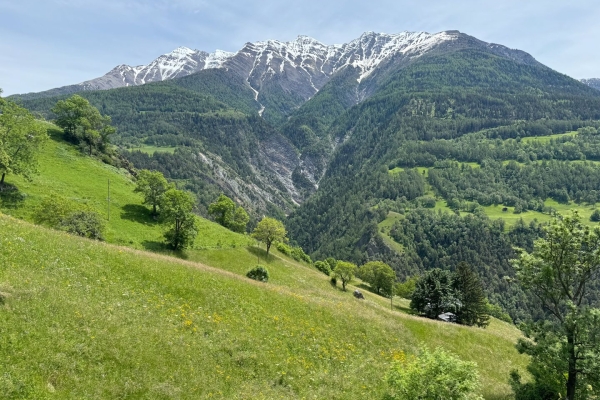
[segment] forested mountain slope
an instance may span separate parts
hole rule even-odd
[[[256,114],[257,107],[250,89],[232,74],[221,70],[209,70],[180,79],[112,90],[81,92],[103,114],[109,115],[118,130],[113,142],[125,149],[131,149],[134,154],[124,153],[140,168],[158,169],[170,178],[185,181],[187,187],[202,196],[208,187],[212,193],[222,191],[242,202],[257,215],[269,209],[288,210],[300,197],[292,182],[291,176],[298,162],[296,151],[290,142]],[[62,96],[29,100],[23,102],[27,107],[41,113],[48,118],[52,118],[51,109]],[[158,153],[152,156],[135,153],[135,148],[142,145],[177,148],[174,153]],[[209,199],[202,203],[208,205]]]
[[[502,158],[493,151],[501,145],[503,139],[568,132],[590,125],[597,126],[600,118],[600,93],[570,78],[542,66],[523,64],[485,52],[465,49],[441,55],[424,57],[390,76],[379,92],[341,115],[329,128],[326,135],[340,143],[315,194],[289,217],[291,235],[317,258],[330,255],[361,261],[385,258],[402,274],[435,267],[451,268],[462,260],[477,266],[488,283],[488,289],[515,316],[519,296],[503,278],[513,273],[507,261],[514,256],[510,235],[504,232],[504,226],[495,226],[481,211],[469,216],[439,216],[432,210],[417,209],[427,199],[450,202],[454,199],[476,201],[476,191],[458,182],[445,192],[439,183],[440,173],[410,167],[439,166],[442,174],[451,171],[436,163],[446,160],[474,161],[474,150],[488,139],[488,152],[483,158]],[[509,199],[504,188],[498,190],[505,196],[472,205],[477,212],[477,205],[502,204],[527,208],[536,206],[526,202],[533,200],[543,203],[552,191],[561,187],[559,183],[532,195],[527,195],[531,184],[523,176],[521,185],[510,192],[515,198]],[[377,224],[386,218],[388,210],[406,214],[389,233],[405,249],[401,254],[387,246]],[[580,180],[590,191],[593,187],[583,182],[597,166],[575,169],[564,175],[571,164],[560,164],[555,167],[555,176],[571,176],[572,182]],[[534,237],[535,227],[522,226],[520,232],[513,233],[513,241],[521,234]],[[532,162],[530,180],[539,182],[538,170],[545,167]],[[462,158],[447,150],[460,145]],[[530,163],[533,157],[517,146],[513,153],[523,151]],[[484,177],[487,187],[496,180]],[[457,171],[470,172],[470,166]],[[471,141],[460,141],[474,134]],[[582,192],[583,186],[571,190]],[[554,143],[548,142],[546,150]]]
[[[593,88],[600,90],[600,79],[596,78],[593,78],[589,79],[582,79],[581,81],[587,85]]]

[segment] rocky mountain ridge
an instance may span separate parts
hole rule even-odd
[[[128,86],[133,86],[187,76],[206,69],[221,68],[233,72],[244,78],[255,94],[255,100],[261,104],[259,115],[265,110],[261,97],[263,89],[267,97],[274,91],[283,91],[287,97],[293,97],[283,114],[298,106],[316,94],[330,79],[335,73],[346,68],[355,68],[357,85],[363,83],[386,67],[402,65],[443,47],[476,46],[523,63],[537,63],[529,54],[494,44],[487,43],[457,31],[446,31],[433,34],[422,32],[405,32],[394,34],[367,32],[356,39],[344,44],[327,45],[307,36],[298,36],[295,40],[287,42],[272,40],[247,43],[237,52],[216,51],[212,53],[180,47],[169,53],[160,56],[147,65],[131,66],[122,64],[117,66],[103,76],[77,84],[53,89],[44,92],[16,95],[24,99],[55,96],[90,90],[102,90]],[[356,103],[366,96],[358,96]]]

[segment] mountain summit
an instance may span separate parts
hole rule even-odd
[[[394,34],[367,32],[348,43],[327,45],[307,36],[299,36],[293,41],[285,42],[274,40],[247,43],[238,52],[228,52],[220,50],[210,53],[185,47],[179,47],[171,52],[160,56],[147,65],[134,66],[118,65],[103,76],[77,84],[21,96],[28,99],[66,94],[89,90],[102,90],[128,86],[134,86],[186,76],[207,69],[220,68],[233,71],[245,79],[254,92],[258,102],[261,90],[275,85],[287,92],[292,92],[304,102],[316,94],[336,72],[348,68],[356,69],[356,83],[361,83],[385,66],[401,65],[438,49],[471,46],[484,48],[499,55],[528,64],[538,63],[531,56],[523,52],[509,49],[503,46],[484,42],[457,31],[445,31],[434,34],[423,32],[405,32]]]

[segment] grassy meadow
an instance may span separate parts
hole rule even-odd
[[[510,394],[506,379],[511,368],[524,369],[527,359],[517,354],[514,343],[519,333],[515,327],[495,320],[488,329],[470,328],[413,317],[402,312],[402,302],[395,311],[389,310],[389,301],[366,292],[366,301],[355,300],[350,293],[330,286],[327,277],[308,267],[273,256],[267,260],[264,253],[260,254],[273,276],[268,284],[253,282],[242,275],[252,265],[229,265],[225,256],[210,267],[205,264],[83,239],[32,225],[6,216],[0,216],[0,290],[4,300],[0,310],[0,377],[0,398],[60,399],[103,398],[236,398],[240,399],[309,398],[327,399],[381,398],[386,388],[382,378],[393,359],[403,352],[413,355],[421,341],[432,347],[442,346],[464,359],[476,361],[482,378],[483,395],[490,399],[507,398]]]
[[[349,399],[382,398],[386,389],[383,377],[391,363],[403,353],[415,354],[421,342],[432,347],[440,346],[478,364],[484,397],[488,399],[511,398],[507,378],[513,367],[524,371],[528,359],[518,354],[513,346],[520,333],[515,327],[494,319],[487,329],[471,328],[419,318],[408,314],[406,300],[396,300],[392,311],[388,299],[366,292],[364,301],[355,300],[351,293],[330,285],[329,278],[308,265],[291,260],[274,250],[270,255],[246,235],[236,234],[208,220],[200,219],[200,233],[192,249],[173,255],[162,248],[162,229],[133,191],[134,183],[126,173],[84,156],[61,139],[59,132],[50,126],[52,136],[40,159],[40,173],[30,181],[8,175],[7,182],[19,190],[2,194],[0,223],[0,399],[187,399],[210,398],[235,399]],[[47,195],[60,195],[89,205],[108,218],[107,181],[111,181],[111,217],[107,224],[107,243],[92,241],[30,224],[33,212]],[[268,266],[271,277],[267,285],[246,279],[245,272],[258,263]]]

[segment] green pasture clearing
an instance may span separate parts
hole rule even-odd
[[[403,218],[401,214],[394,212],[389,212],[386,218],[378,224],[380,234],[386,244],[390,247],[396,252],[401,253],[404,251],[404,247],[400,244],[395,241],[389,234],[390,230],[395,223]]]
[[[127,150],[132,151],[139,151],[152,155],[156,152],[162,152],[166,153],[173,154],[177,148],[176,146],[164,146],[142,145],[144,146],[134,147],[133,147]]]
[[[530,142],[547,143],[551,141],[552,140],[557,139],[568,136],[573,137],[577,135],[577,131],[570,131],[572,132],[542,136],[533,136],[523,137],[522,136],[521,141],[526,143]]]
[[[507,377],[512,368],[525,369],[527,358],[516,353],[514,343],[520,332],[514,327],[494,320],[488,329],[471,328],[424,319],[389,310],[389,300],[367,292],[365,301],[355,300],[351,293],[330,286],[326,276],[312,269],[274,257],[268,267],[274,272],[272,281],[266,284],[251,281],[237,273],[232,273],[197,263],[87,240],[39,227],[0,215],[0,288],[6,303],[0,306],[0,393],[9,398],[39,399],[120,398],[235,398],[239,399],[306,398],[348,399],[381,398],[385,389],[383,378],[393,359],[403,352],[414,354],[421,342],[431,347],[442,346],[465,359],[477,362],[484,396],[490,400],[510,396]]]

